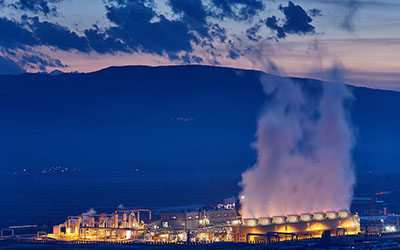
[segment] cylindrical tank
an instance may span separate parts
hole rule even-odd
[[[254,218],[245,218],[247,219],[243,219],[243,225],[246,226],[257,226],[258,222],[258,220]]]
[[[272,223],[272,219],[268,217],[263,217],[258,219],[258,224],[262,226],[271,225]]]

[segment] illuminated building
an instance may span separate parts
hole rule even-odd
[[[139,219],[142,212],[148,213],[149,220],[151,220],[151,210],[145,209],[138,209],[136,210],[118,210],[111,214],[69,216],[65,223],[53,227],[53,234],[49,235],[49,237],[63,240],[98,240],[107,241],[130,240],[144,240],[145,234],[145,230],[147,226],[144,222]]]
[[[347,211],[341,211],[337,212],[332,212],[296,215],[280,216],[271,218],[247,219],[243,219],[243,225],[233,226],[232,227],[233,240],[237,242],[262,241],[288,239],[294,238],[298,239],[314,237],[320,237],[324,232],[328,232],[332,235],[349,234],[356,234],[360,232],[360,220],[358,215],[353,215]]]
[[[353,215],[347,211],[319,213],[257,218],[249,218],[241,220],[234,209],[227,209],[207,210],[191,212],[160,212],[160,220],[152,221],[150,210],[142,209],[138,210],[118,210],[111,214],[69,216],[65,223],[54,227],[53,232],[49,237],[59,240],[114,241],[172,242],[199,242],[222,241],[247,242],[259,241],[266,242],[271,240],[294,239],[300,239],[314,237],[320,237],[324,232],[333,235],[356,234],[360,231],[360,221],[358,215]],[[148,223],[143,222],[140,217],[143,212],[147,215]]]

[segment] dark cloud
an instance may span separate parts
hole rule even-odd
[[[212,24],[209,29],[210,29],[209,33],[212,38],[215,39],[219,40],[219,42],[224,43],[226,41],[227,37],[226,30],[218,24]]]
[[[158,15],[152,8],[145,5],[144,1],[130,1],[121,5],[107,6],[107,18],[115,25],[105,32],[111,37],[122,40],[128,47],[134,51],[142,51],[148,53],[153,53],[161,55],[164,53],[171,54],[182,51],[191,52],[192,48],[191,42],[199,43],[196,36],[192,34],[183,20],[169,20],[162,15]]]
[[[37,38],[40,42],[41,45],[45,45],[52,46],[61,50],[68,51],[74,49],[83,52],[89,52],[90,48],[86,38],[79,36],[74,32],[65,27],[52,23],[46,21],[40,22],[36,16],[35,18],[29,18],[30,27]]]
[[[95,51],[101,54],[108,53],[114,53],[119,51],[122,52],[129,52],[129,48],[124,44],[120,41],[108,36],[103,32],[100,32],[96,25],[93,29],[85,30],[85,35],[88,41],[91,48]]]
[[[84,52],[89,52],[89,47],[86,38],[80,37],[75,33],[64,27],[47,22],[41,22],[37,18],[29,18],[23,15],[21,23],[4,18],[0,18],[0,51],[2,52],[1,61],[2,72],[20,73],[22,68],[26,68],[44,70],[48,67],[66,67],[60,60],[51,58],[50,57],[32,49],[32,47],[44,45],[55,47],[55,48],[68,51],[74,49]]]
[[[296,5],[292,2],[290,0],[287,7],[279,6],[280,10],[284,13],[286,21],[283,25],[283,29],[284,29],[286,33],[293,34],[313,34],[315,31],[315,27],[310,24],[313,20],[310,16],[308,16],[306,12],[301,6],[297,5]]]
[[[256,24],[252,27],[246,30],[246,35],[249,40],[257,42],[258,41],[262,38],[258,33],[261,27],[261,25],[262,24],[258,23]]]
[[[314,8],[312,9],[311,9],[307,11],[308,15],[310,15],[312,17],[322,16],[322,11],[319,9]]]
[[[266,22],[266,26],[277,33],[277,38],[285,38],[287,34],[296,34],[300,35],[309,34],[315,34],[315,27],[310,24],[313,20],[300,5],[295,5],[293,2],[289,1],[287,7],[280,5],[279,8],[283,13],[285,17],[281,25],[279,20],[274,16],[267,18]]]
[[[8,49],[12,49],[23,48],[26,46],[30,46],[39,45],[40,43],[37,38],[34,37],[33,33],[25,28],[23,24],[12,21],[5,18],[0,18],[0,48],[8,50]]]
[[[53,59],[45,55],[41,54],[39,55],[23,55],[21,59],[19,60],[19,64],[22,66],[32,68],[30,69],[35,69],[46,70],[47,67],[55,67],[64,68],[67,66],[61,63],[61,61],[57,59]]]
[[[189,64],[193,63],[197,63],[198,64],[203,62],[203,59],[197,56],[188,54],[189,53],[185,53],[185,54],[181,56],[176,58],[177,59],[185,63]]]
[[[203,4],[201,0],[170,0],[169,3],[175,13],[183,14],[182,21],[188,25],[190,29],[195,31],[203,37],[209,37],[207,21],[206,20],[208,14],[207,13]]]
[[[19,21],[4,18],[0,18],[0,52],[13,62],[16,57],[21,60],[19,66],[29,68],[64,67],[62,63],[42,55],[27,52],[24,57],[12,53],[32,50],[36,46],[46,46],[65,51],[73,50],[83,53],[96,52],[102,54],[113,54],[117,52],[133,53],[138,52],[167,56],[172,60],[180,60],[187,63],[202,63],[205,57],[208,63],[218,64],[217,59],[224,56],[236,60],[241,54],[236,44],[245,42],[237,35],[228,36],[227,31],[217,23],[223,19],[229,19],[250,24],[249,20],[253,20],[265,7],[263,0],[212,0],[208,1],[196,0],[168,0],[167,4],[171,7],[172,13],[177,14],[177,18],[169,19],[156,11],[154,0],[104,0],[107,13],[106,16],[111,23],[110,27],[100,29],[94,24],[92,28],[84,30],[82,34],[74,31],[70,28],[51,22],[44,17],[30,17],[23,15]],[[261,40],[260,29],[265,25],[277,33],[277,38],[284,38],[288,34],[314,34],[315,28],[311,25],[312,17],[320,14],[319,10],[313,9],[309,11],[309,16],[299,5],[295,5],[290,1],[286,7],[280,6],[279,8],[284,15],[282,19],[273,16],[254,24],[245,31],[246,40],[257,42]],[[62,0],[14,0],[13,6],[23,11],[47,15],[55,13],[55,3]],[[208,56],[201,58],[192,54],[194,45],[204,47]],[[216,54],[215,41],[227,46],[228,55]]]
[[[74,32],[70,31],[68,28],[52,23],[45,21],[41,23],[37,17],[31,18],[24,16],[22,16],[23,22],[18,22],[4,18],[0,18],[0,47],[5,50],[16,49],[22,49],[28,46],[36,46],[43,45],[52,46],[61,50],[67,51],[73,49],[83,52],[88,52],[90,49],[86,38],[79,36]]]
[[[0,74],[17,74],[24,73],[25,71],[23,68],[13,61],[7,58],[0,56]]]
[[[285,38],[286,36],[285,29],[278,24],[278,19],[274,16],[271,17],[268,17],[266,21],[266,26],[277,33],[277,38]]]
[[[230,50],[228,56],[228,58],[235,60],[240,57],[240,55],[234,51],[232,50]]]
[[[251,19],[261,11],[265,8],[264,4],[262,0],[212,0],[212,3],[219,12],[214,15],[222,19],[227,18],[231,18],[238,21],[242,21]]]
[[[41,0],[19,0],[13,5],[16,7],[22,10],[26,11],[30,11],[34,13],[42,13],[46,15],[50,14],[51,13],[55,14],[56,12],[56,8],[50,8],[48,4],[48,2],[53,2],[55,1]]]

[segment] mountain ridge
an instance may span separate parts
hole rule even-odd
[[[255,152],[250,146],[254,140],[257,119],[265,104],[265,98],[259,78],[263,72],[251,70],[241,70],[223,67],[192,65],[188,66],[116,66],[89,73],[69,73],[52,76],[41,74],[23,74],[16,76],[0,76],[0,93],[16,99],[2,102],[0,113],[5,121],[0,125],[1,147],[20,150],[28,155],[46,155],[41,162],[35,162],[31,168],[40,169],[55,163],[60,163],[83,169],[112,169],[120,165],[122,169],[137,166],[152,172],[186,173],[193,176],[209,174],[214,171],[217,176],[229,175],[236,179],[242,171],[254,163]],[[400,125],[400,96],[399,92],[350,86],[355,97],[350,112],[357,129],[357,143],[353,153],[358,171],[393,169],[400,160],[398,156],[400,133],[397,129]],[[2,153],[6,169],[21,169],[23,162],[29,163],[29,158],[15,154]],[[291,78],[295,82],[311,87],[308,91],[319,91],[322,81],[313,79]],[[18,109],[17,105],[36,107],[33,100],[43,103],[53,104],[53,108]]]

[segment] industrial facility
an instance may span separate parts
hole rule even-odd
[[[269,218],[248,218],[242,219],[238,212],[233,208],[214,209],[193,211],[182,211],[178,212],[172,211],[160,212],[159,218],[153,220],[151,210],[147,209],[125,210],[118,210],[111,214],[100,214],[69,216],[65,222],[53,227],[53,233],[46,235],[48,239],[67,241],[94,241],[117,242],[162,242],[166,243],[193,242],[269,242],[293,239],[317,238],[325,234],[335,236],[356,234],[360,232],[360,221],[358,215],[352,214],[348,211],[340,211],[281,216]]]

